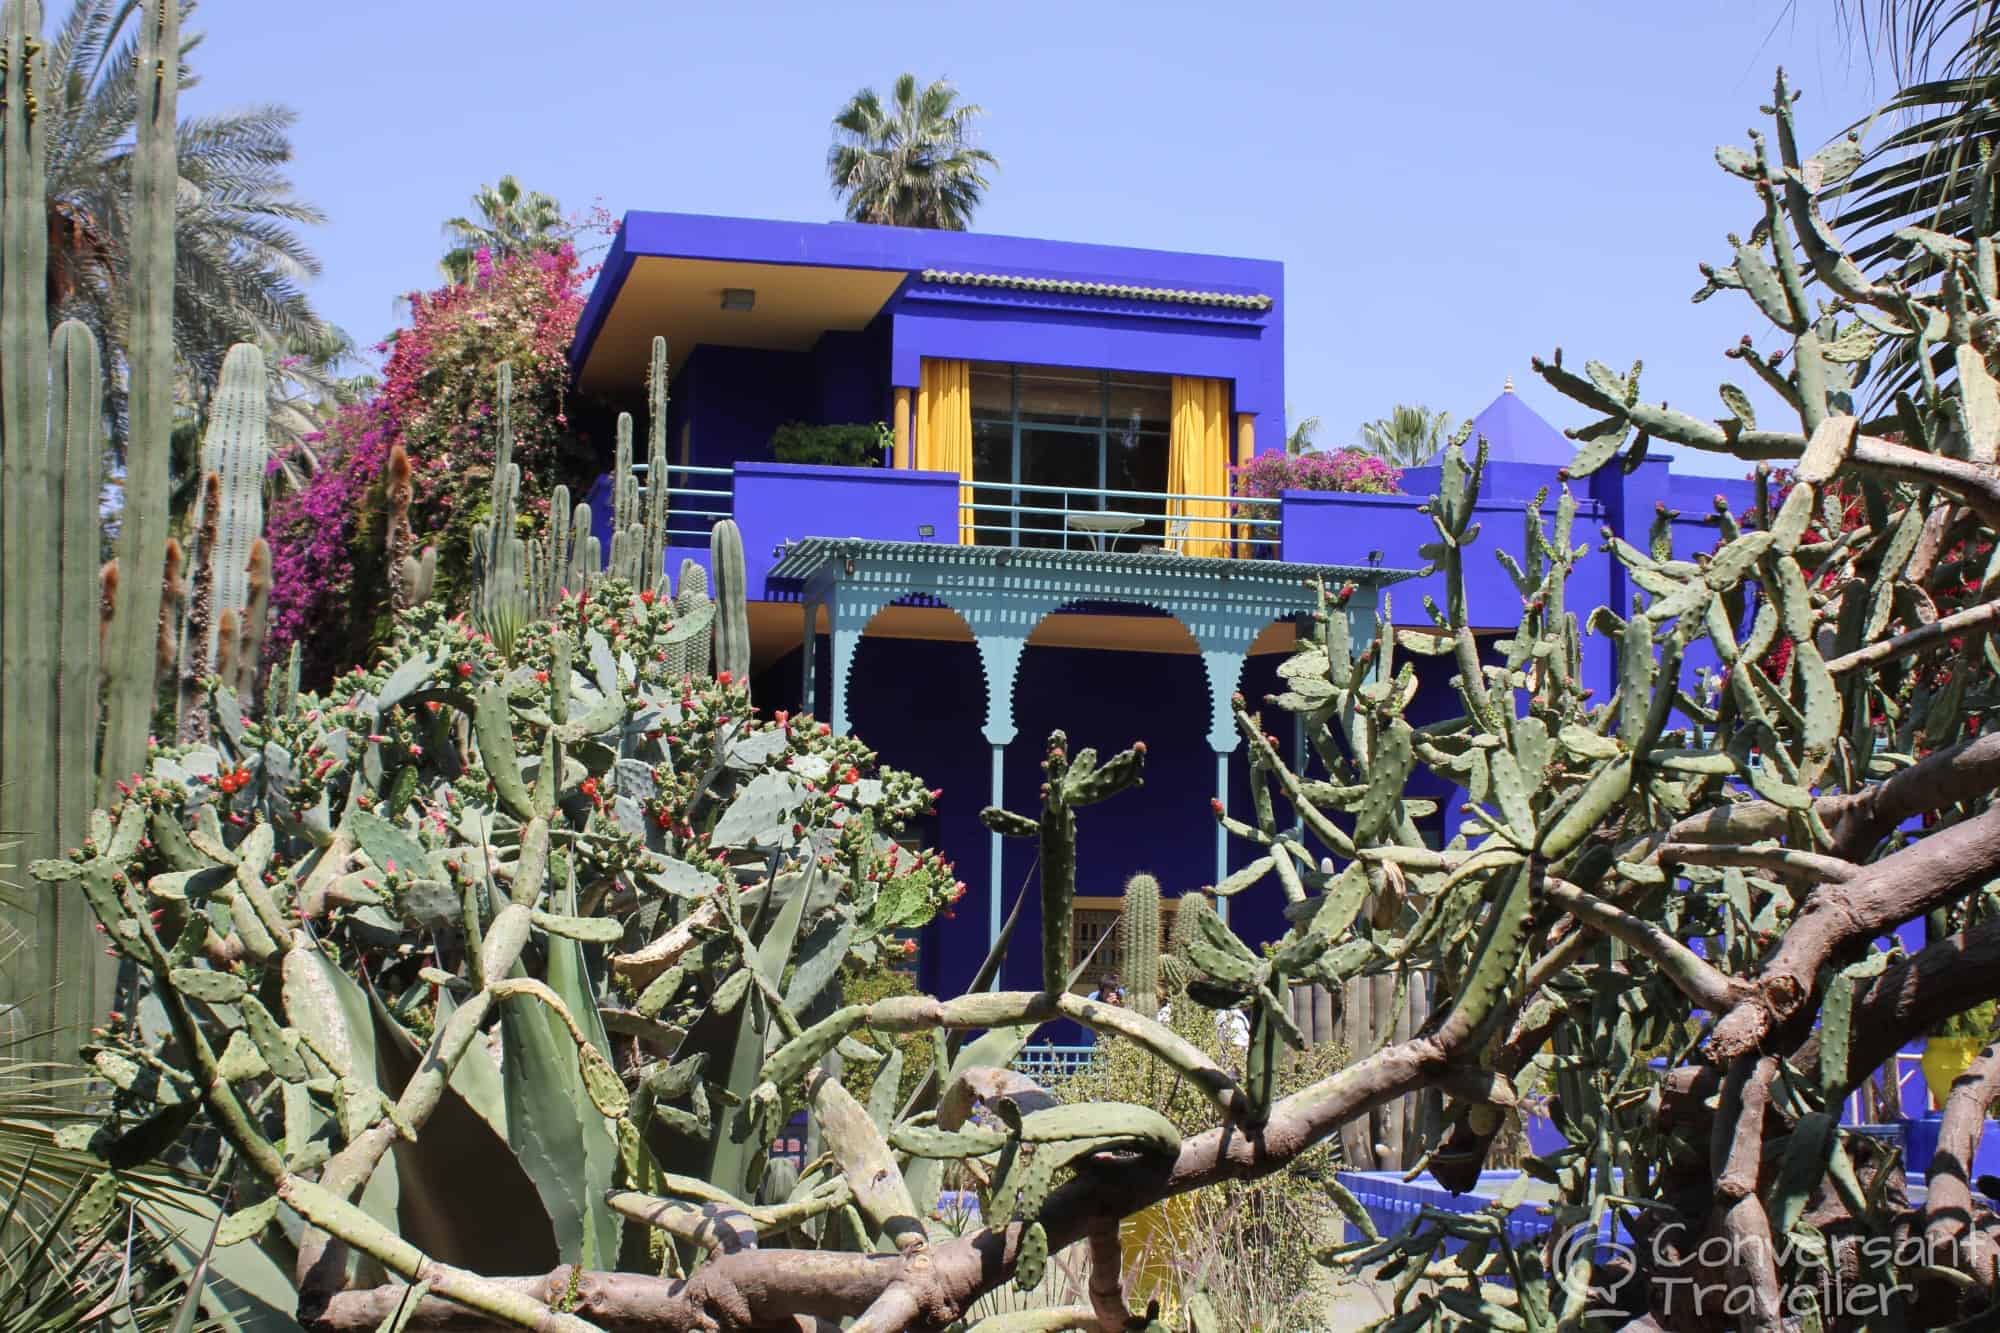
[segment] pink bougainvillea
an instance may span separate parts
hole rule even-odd
[[[1285,490],[1331,491],[1352,493],[1391,494],[1401,493],[1401,470],[1383,458],[1351,446],[1332,453],[1313,452],[1294,455],[1275,449],[1256,454],[1248,463],[1231,468],[1234,493],[1248,498],[1275,499]]]
[[[591,275],[566,241],[553,250],[498,257],[481,252],[475,281],[408,296],[409,321],[377,349],[388,353],[378,388],[367,401],[343,409],[310,444],[319,464],[306,486],[276,502],[269,525],[273,557],[270,651],[281,655],[298,642],[309,678],[318,680],[365,658],[387,605],[381,472],[393,446],[403,444],[414,466],[413,528],[438,549],[439,595],[456,599],[464,592],[472,531],[486,508],[497,436],[496,371],[503,362],[512,369],[511,417],[527,510],[543,507],[555,484],[588,480],[564,471],[572,440],[566,408],[567,353]]]

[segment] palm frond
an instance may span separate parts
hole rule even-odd
[[[997,158],[971,142],[973,124],[984,112],[978,105],[959,102],[955,88],[945,79],[920,86],[915,74],[905,72],[892,84],[888,109],[873,89],[861,89],[833,118],[834,139],[827,153],[828,179],[834,192],[844,197],[846,216],[852,221],[961,230],[967,226],[990,184],[983,168],[998,168]]]

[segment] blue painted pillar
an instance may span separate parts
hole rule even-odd
[[[816,659],[817,655],[817,617],[818,603],[808,600],[802,604],[804,624],[801,659],[802,666],[801,711],[818,718]]]
[[[1002,924],[1002,889],[1004,840],[999,832],[989,830],[989,953],[998,945]],[[1004,808],[1004,743],[992,743],[991,751],[990,804],[996,808]],[[1002,981],[1001,971],[996,969],[991,985],[996,990],[1000,988]]]
[[[1215,830],[1215,850],[1214,883],[1220,885],[1227,877],[1228,836],[1222,824],[1218,821]],[[1229,755],[1227,751],[1216,751],[1216,799],[1226,807],[1228,795]],[[1229,900],[1218,896],[1216,900],[1217,914],[1226,924],[1229,914]]]

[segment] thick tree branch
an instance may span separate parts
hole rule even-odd
[[[2000,618],[2000,601],[1983,603],[1945,616],[1892,638],[1875,642],[1828,662],[1828,670],[1836,676],[1939,646],[1952,636],[1985,628]]]
[[[2000,529],[2000,478],[1988,467],[1935,454],[1876,437],[1860,436],[1853,445],[1852,460],[1857,464],[1901,480],[1937,486],[1958,496],[1990,527]]]
[[[2000,999],[2000,920],[1992,920],[1932,944],[1886,970],[1855,994],[1850,1020],[1851,1034],[1845,1082],[1830,1091],[1844,1097],[1912,1040],[1949,1018],[1989,999]],[[1815,1030],[1791,1060],[1809,1079],[1819,1077],[1820,1035]]]
[[[1017,1222],[905,1256],[764,1249],[724,1255],[683,1281],[616,1272],[580,1274],[569,1312],[613,1333],[684,1333],[721,1327],[767,1328],[800,1313],[826,1318],[855,1318],[878,1306],[875,1322],[853,1327],[941,1329],[1012,1274],[1025,1226]],[[1185,1141],[1172,1164],[1149,1158],[1091,1166],[1053,1192],[1040,1215],[1052,1253],[1165,1198],[1234,1179],[1249,1181],[1281,1169],[1350,1119],[1405,1094],[1451,1077],[1453,1054],[1427,1036],[1393,1045],[1277,1103],[1264,1125],[1251,1129],[1234,1120]],[[302,1311],[302,1323],[324,1333],[373,1330],[395,1309],[402,1286],[334,1294],[321,1309]],[[427,1298],[414,1313],[408,1328],[465,1330],[494,1327],[493,1319]],[[541,1294],[570,1279],[564,1270],[549,1276],[490,1280],[504,1289]]]
[[[1747,1293],[1750,1299],[1737,1324],[1747,1333],[1778,1328],[1781,1299],[1770,1221],[1758,1191],[1764,1141],[1764,1123],[1778,1063],[1771,1056],[1740,1060],[1725,1083],[1722,1108],[1713,1125],[1711,1150],[1720,1232],[1730,1240],[1727,1270],[1735,1290]]]
[[[1122,1333],[1131,1315],[1125,1300],[1123,1288],[1123,1256],[1119,1226],[1115,1221],[1093,1227],[1088,1236],[1089,1272],[1089,1296],[1100,1333]]]
[[[1840,953],[1983,884],[2000,871],[2000,806],[1976,817],[1933,834],[1867,866],[1842,883],[1823,885],[1808,894],[1777,947],[1752,978],[1752,990],[1717,1022],[1705,1045],[1712,1060],[1729,1061],[1759,1047],[1774,1026],[1798,1014],[1811,996],[1820,968]]]
[[[1974,1224],[1970,1168],[1992,1104],[2000,1092],[2000,1043],[1988,1043],[1953,1085],[1946,1099],[1924,1207],[1925,1253],[1933,1265],[1948,1257],[1950,1266],[1970,1273],[1976,1285],[1990,1296],[1995,1284],[1996,1251],[1991,1236]]]
[[[1654,856],[1663,863],[1751,867],[1794,883],[1812,884],[1845,882],[1858,872],[1859,867],[1840,858],[1778,846],[1749,846],[1733,843],[1670,843],[1659,846]]]

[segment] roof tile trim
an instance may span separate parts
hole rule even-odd
[[[1274,306],[1273,297],[1263,294],[1245,294],[1142,286],[992,273],[962,272],[926,268],[920,275],[924,282],[944,285],[993,287],[1027,291],[1264,311]]]

